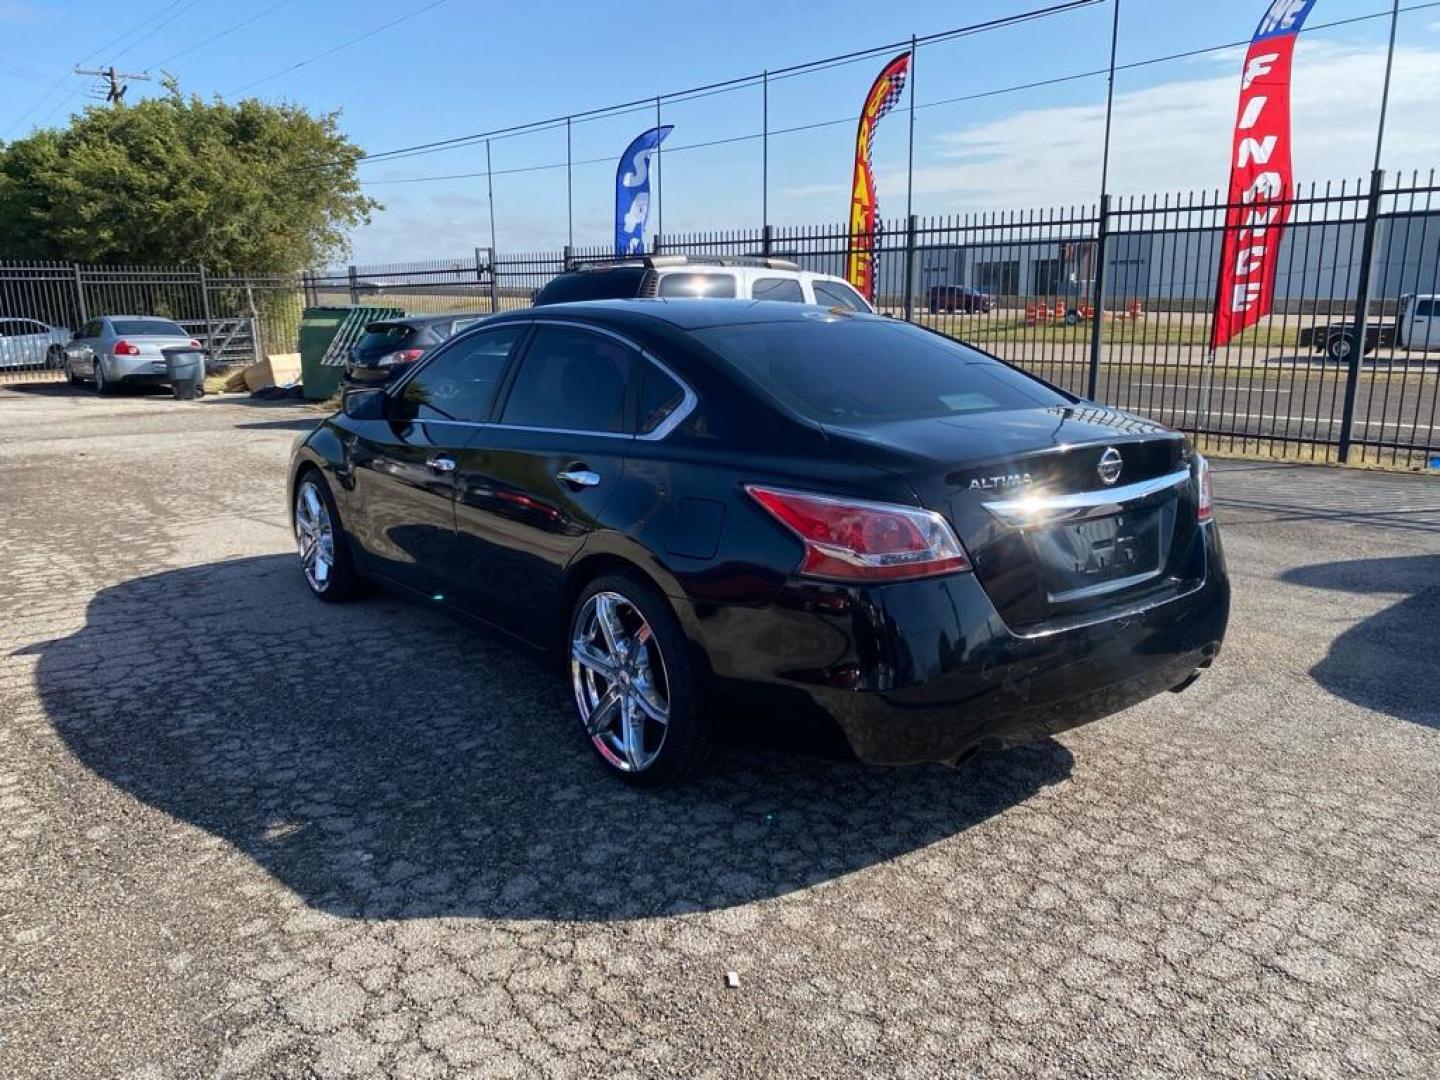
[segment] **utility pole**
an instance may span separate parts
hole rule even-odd
[[[112,104],[120,104],[128,88],[127,81],[149,81],[152,77],[146,72],[119,72],[113,64],[105,68],[97,69],[84,69],[77,66],[73,71],[76,75],[97,77],[103,79],[108,84],[104,94],[106,102]]]

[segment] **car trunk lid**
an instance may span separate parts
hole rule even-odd
[[[136,348],[139,353],[131,354],[131,358],[149,362],[156,373],[165,370],[165,359],[164,350],[170,348],[191,348],[193,339],[189,336],[165,335],[144,335],[132,334],[121,336],[121,340]]]
[[[1179,433],[1130,415],[1090,404],[908,421],[851,428],[827,425],[828,435],[853,456],[903,476],[926,506],[950,520],[970,556],[977,577],[1005,622],[1018,633],[1040,632],[1121,609],[1191,584],[1204,568],[1195,560],[1196,500],[1190,451]]]

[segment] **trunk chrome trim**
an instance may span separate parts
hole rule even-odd
[[[1006,524],[1015,527],[1042,525],[1105,516],[1122,512],[1137,503],[1188,483],[1191,479],[1191,470],[1187,467],[1165,475],[1114,488],[1049,496],[1035,496],[986,502],[982,504],[986,510]]]

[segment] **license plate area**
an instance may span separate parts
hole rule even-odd
[[[1133,588],[1159,576],[1168,561],[1170,541],[1174,528],[1175,505],[1172,499],[1165,504],[1118,512],[1107,516],[1057,524],[1030,533],[1050,603],[1063,604]]]

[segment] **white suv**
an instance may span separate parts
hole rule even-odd
[[[768,257],[713,257],[678,255],[661,255],[635,259],[579,266],[556,277],[539,291],[533,301],[536,306],[586,300],[654,297],[777,300],[871,312],[875,309],[847,282],[836,276],[805,271],[792,261]]]

